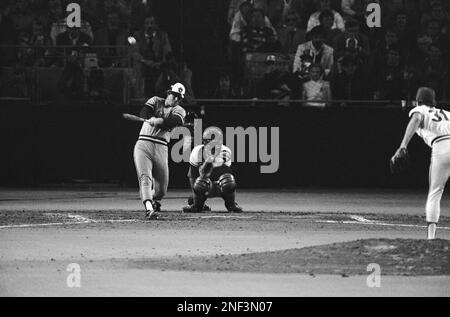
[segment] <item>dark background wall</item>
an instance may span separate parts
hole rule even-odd
[[[221,127],[280,127],[280,168],[276,174],[260,174],[260,163],[238,163],[233,166],[241,187],[270,188],[309,186],[354,187],[426,187],[430,150],[416,136],[410,146],[414,168],[404,174],[394,177],[389,173],[388,160],[400,143],[407,120],[407,113],[399,109],[328,109],[324,111],[297,108],[226,106],[207,106],[203,126],[215,125]],[[91,104],[77,105],[65,104],[38,106],[22,103],[4,102],[1,107],[0,126],[1,153],[0,160],[0,186],[26,186],[50,183],[72,182],[79,180],[114,183],[129,186],[137,185],[132,155],[133,147],[140,128],[140,124],[123,120],[120,114],[124,112],[139,113],[140,106],[102,105]],[[170,163],[170,187],[187,187],[186,173],[187,163],[178,164]]]

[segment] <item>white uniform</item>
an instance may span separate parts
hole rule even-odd
[[[230,167],[231,165],[231,151],[227,146],[223,145],[221,147],[220,153],[221,152],[218,156],[216,156],[214,161],[213,164],[214,167],[220,167],[223,165]],[[205,161],[205,157],[204,145],[197,145],[192,151],[190,157],[190,164],[194,167],[198,167]]]
[[[410,117],[415,113],[420,113],[423,119],[417,133],[432,150],[431,163],[429,173],[429,190],[426,207],[426,212],[427,222],[434,223],[438,223],[440,215],[440,201],[442,197],[446,183],[450,176],[450,112],[422,105],[414,108],[410,113]]]

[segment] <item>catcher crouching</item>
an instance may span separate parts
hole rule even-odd
[[[198,213],[204,211],[208,211],[211,209],[205,203],[208,198],[222,197],[225,203],[226,209],[230,212],[241,213],[242,209],[235,201],[236,182],[231,169],[231,150],[223,144],[223,136],[221,130],[215,127],[210,127],[205,130],[203,134],[203,144],[195,147],[191,153],[190,158],[190,166],[187,174],[193,195],[188,200],[189,205],[183,208],[183,212],[190,213]]]

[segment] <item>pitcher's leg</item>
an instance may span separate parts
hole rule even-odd
[[[446,156],[440,155],[438,156],[432,157],[432,161],[430,165],[429,178],[429,191],[426,206],[426,220],[429,225],[428,232],[428,239],[434,239],[435,237],[436,225],[439,221],[440,215],[440,204],[441,200],[445,187],[447,181],[450,175],[450,161]]]

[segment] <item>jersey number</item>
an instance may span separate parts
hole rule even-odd
[[[448,117],[442,109],[438,111],[435,111],[434,114],[434,118],[433,116],[432,121],[437,122],[441,122],[442,120],[447,121],[449,121],[449,119]]]

